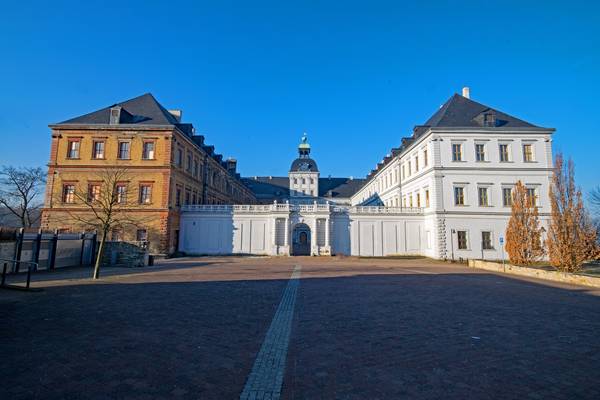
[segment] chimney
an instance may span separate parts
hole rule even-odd
[[[182,114],[182,110],[168,110],[169,113],[176,119],[178,123],[181,123]]]
[[[228,158],[226,161],[227,171],[232,174],[235,175],[237,166],[237,160],[232,158]]]
[[[468,99],[470,99],[470,88],[468,87],[463,87],[462,90],[462,96]]]

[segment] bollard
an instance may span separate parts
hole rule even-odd
[[[27,277],[26,289],[28,289],[30,288],[31,274],[32,265],[30,264],[28,268]]]

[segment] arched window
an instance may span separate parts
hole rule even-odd
[[[306,184],[306,179],[304,178],[302,178],[302,184]]]

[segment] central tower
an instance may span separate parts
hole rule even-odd
[[[310,156],[311,147],[308,141],[307,135],[305,132],[298,147],[298,158],[293,161],[289,173],[289,180],[290,196],[293,198],[318,198],[318,191],[319,172],[316,162]]]

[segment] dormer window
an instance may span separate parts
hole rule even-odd
[[[120,123],[121,107],[117,106],[116,107],[112,107],[110,110],[110,119],[109,124],[111,125],[115,125]]]
[[[483,117],[483,126],[486,127],[495,127],[496,125],[496,115],[493,113],[485,113]]]

